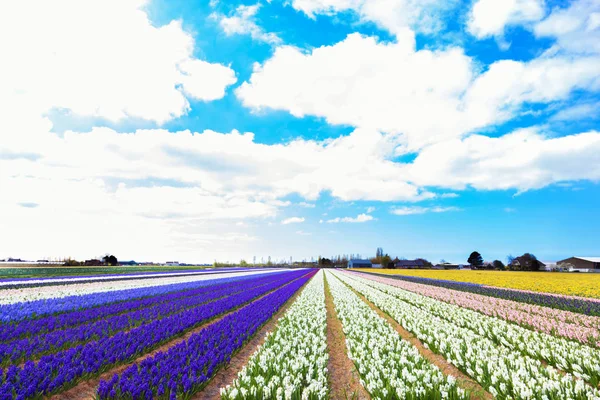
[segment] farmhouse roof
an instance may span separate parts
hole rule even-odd
[[[354,263],[366,263],[371,264],[371,261],[366,259],[352,259],[350,260]]]
[[[595,263],[600,262],[600,257],[582,257],[577,256],[573,257],[576,258]]]
[[[424,266],[424,264],[423,260],[419,259],[415,259],[417,260],[399,260],[396,262],[395,263],[396,266],[402,266],[400,267],[409,266]]]

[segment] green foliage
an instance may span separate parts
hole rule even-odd
[[[469,257],[467,261],[472,267],[479,268],[483,265],[483,259],[480,253],[476,251],[473,251]]]
[[[494,260],[492,263],[493,268],[496,270],[505,270],[506,268],[506,266],[501,262],[503,261],[498,260]]]

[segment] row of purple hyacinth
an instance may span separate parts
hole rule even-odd
[[[86,324],[42,334],[36,334],[7,343],[0,344],[0,366],[6,366],[19,363],[41,355],[66,349],[74,345],[92,340],[100,340],[122,330],[131,329],[144,323],[160,319],[165,317],[239,292],[248,289],[275,282],[286,282],[287,277],[276,274],[253,280],[242,286],[237,282],[184,292],[179,296],[172,296],[170,300],[153,298],[154,302],[151,306],[108,317]]]
[[[143,325],[126,332],[120,332],[113,336],[90,342],[54,354],[43,356],[37,364],[31,361],[26,362],[23,367],[10,366],[0,379],[0,399],[25,399],[47,395],[67,388],[75,383],[78,379],[91,377],[107,370],[111,367],[131,360],[219,315],[238,307],[281,286],[280,281],[252,289],[197,307]],[[288,282],[298,278],[307,272],[303,270],[284,273]]]
[[[144,293],[147,297],[136,297],[126,300],[104,305],[99,307],[83,308],[58,314],[45,316],[35,319],[28,319],[6,324],[0,324],[0,343],[37,334],[48,333],[57,330],[72,327],[111,316],[151,306],[155,304],[195,295],[210,291],[215,287],[270,276],[279,276],[279,274],[264,274],[217,279],[208,281],[198,281],[169,285],[170,292],[163,293],[163,287],[144,288]],[[85,304],[85,296],[79,296],[80,300]],[[206,282],[213,283],[207,286]]]
[[[15,278],[6,278],[0,279],[0,284],[7,283],[14,283],[39,282],[51,280],[69,280],[88,279],[96,280],[99,278],[134,277],[140,277],[156,275],[167,275],[181,273],[204,273],[209,272],[216,273],[242,271],[250,269],[251,268],[237,267],[230,267],[232,268],[192,269],[176,269],[165,271],[137,272],[131,273],[107,274],[85,275],[71,275],[61,276],[39,277]],[[35,286],[39,286],[36,283]]]
[[[114,375],[110,381],[101,381],[97,392],[101,399],[121,399],[125,398],[142,399],[174,399],[185,396],[189,396],[203,388],[208,380],[214,375],[220,366],[230,361],[231,355],[241,347],[247,339],[253,335],[301,286],[317,272],[313,270],[310,274],[250,304],[191,336],[188,340],[170,348],[167,352],[159,352],[154,356],[131,366],[120,375]]]
[[[32,287],[64,285],[90,283],[97,282],[107,282],[133,280],[139,280],[152,279],[164,277],[202,275],[210,275],[228,272],[240,272],[249,270],[249,268],[226,268],[228,269],[210,270],[197,270],[179,271],[157,272],[134,274],[102,275],[86,276],[61,277],[43,278],[32,278],[12,280],[0,280],[0,290]]]
[[[36,318],[40,316],[65,312],[93,307],[138,298],[153,296],[178,291],[212,285],[216,283],[224,282],[224,279],[237,279],[238,277],[220,278],[155,286],[121,290],[115,291],[111,291],[109,296],[102,292],[48,299],[0,305],[0,323],[8,323],[30,318]],[[248,276],[247,279],[252,279],[252,276]],[[279,272],[269,272],[272,273],[281,273]]]

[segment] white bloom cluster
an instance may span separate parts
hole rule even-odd
[[[461,327],[467,328],[491,340],[497,345],[503,346],[534,358],[542,360],[564,371],[569,372],[596,387],[600,381],[600,350],[591,347],[578,342],[571,341],[544,333],[531,330],[508,322],[502,319],[484,315],[478,312],[436,300],[395,287],[365,279],[364,283],[383,291],[420,308],[432,314],[443,318]]]
[[[458,386],[454,377],[445,375],[436,367],[420,355],[416,347],[401,338],[393,328],[354,293],[335,277],[328,272],[327,279],[333,298],[334,305],[345,332],[349,356],[356,366],[361,377],[361,383],[374,399],[468,399],[468,394]]]
[[[255,352],[231,385],[221,389],[221,398],[230,400],[253,399],[326,399],[329,395],[327,378],[328,372],[327,368],[328,356],[326,346],[326,314],[323,271],[319,271],[311,280],[286,313],[278,322],[274,333],[269,333],[264,344]]]
[[[551,366],[546,367],[538,360],[524,354],[526,346],[536,346],[536,343],[523,342],[516,348],[503,338],[499,330],[493,331],[500,342],[490,340],[484,328],[473,330],[449,321],[451,310],[447,309],[443,318],[398,297],[390,295],[384,291],[396,292],[388,285],[384,285],[362,278],[336,272],[337,276],[395,319],[406,329],[413,333],[434,352],[441,354],[449,361],[477,381],[497,398],[540,399],[544,398],[555,399],[600,400],[600,392],[569,374],[562,375]]]

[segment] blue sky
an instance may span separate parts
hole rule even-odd
[[[0,258],[88,258],[111,252],[123,259],[200,262],[268,257],[297,259],[342,254],[373,255],[378,246],[393,256],[462,262],[476,249],[489,261],[530,251],[543,260],[557,260],[574,255],[597,256],[600,209],[600,6],[595,0],[555,1],[531,0],[414,1],[404,0],[174,1],[148,0],[80,2],[65,0],[42,5],[34,17],[24,4],[2,4],[0,12],[11,17],[0,29],[0,47],[9,60],[1,81],[0,145]]]

